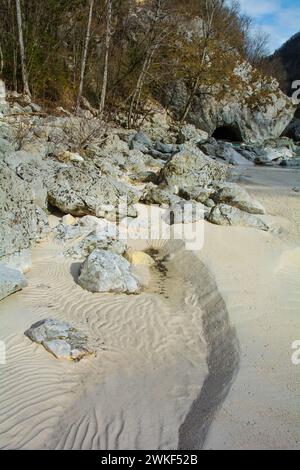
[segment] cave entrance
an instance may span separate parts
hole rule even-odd
[[[216,128],[216,129],[212,135],[212,137],[218,140],[221,140],[229,142],[234,142],[238,143],[243,141],[242,136],[240,131],[237,127],[231,126],[221,126]]]

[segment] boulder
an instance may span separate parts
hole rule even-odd
[[[208,217],[208,221],[215,224],[219,225],[228,226],[239,226],[250,227],[266,231],[269,230],[268,225],[261,219],[255,215],[244,212],[237,208],[226,204],[219,204],[212,208],[210,213]]]
[[[204,219],[204,211],[202,205],[198,204],[194,202],[181,201],[181,202],[173,205],[168,209],[167,209],[166,213],[162,216],[164,221],[169,225],[180,224],[194,223]]]
[[[192,200],[201,203],[205,203],[214,191],[213,188],[205,188],[199,187],[195,186],[197,187],[184,188],[180,189],[178,195],[182,198],[186,200]]]
[[[142,145],[147,148],[151,148],[153,145],[153,143],[150,137],[145,133],[141,131],[139,132],[137,132],[132,138],[131,142],[133,141],[138,143]]]
[[[236,184],[232,183],[227,183],[220,187],[216,192],[212,194],[211,198],[213,199],[216,204],[226,204],[237,208],[243,211],[254,214],[265,214],[265,210],[261,204],[250,196],[247,191]]]
[[[4,264],[0,263],[0,301],[6,297],[18,291],[27,286],[27,282],[23,274],[19,270],[11,268]]]
[[[5,138],[0,137],[0,158],[5,157],[7,154],[12,153],[14,152],[14,148],[12,144]]]
[[[227,163],[234,165],[249,165],[249,160],[238,151],[234,148],[232,144],[227,142],[218,142],[218,145],[215,152],[216,157],[218,157],[222,159]]]
[[[109,251],[101,250],[96,250],[90,254],[83,264],[80,275],[78,279],[78,284],[83,288],[91,292],[109,292],[134,294],[139,293],[140,287],[138,282],[130,271],[130,263],[123,257]]]
[[[156,264],[154,260],[151,256],[146,253],[142,251],[138,251],[131,249],[130,249],[125,253],[125,257],[129,262],[130,264],[135,265],[139,265],[148,266],[150,267]]]
[[[108,177],[101,176],[93,169],[86,167],[60,166],[53,172],[45,182],[48,192],[48,200],[52,205],[60,210],[64,213],[79,216],[90,214],[99,217],[115,216],[120,204],[126,201],[129,208],[130,206],[138,201],[138,196],[130,187],[123,183]]]
[[[144,192],[141,198],[141,202],[142,202],[148,205],[157,204],[162,205],[166,204],[167,205],[174,204],[180,201],[179,197],[173,194],[168,191],[169,188],[163,189],[157,186],[150,184],[145,187],[145,188]]]
[[[174,155],[161,171],[160,176],[161,183],[170,186],[176,186],[179,188],[188,188],[196,186],[206,187],[215,182],[219,182],[225,180],[228,170],[227,166],[215,161],[208,157],[200,150],[195,147],[190,147]]]
[[[188,124],[181,127],[178,134],[178,138],[177,140],[179,144],[183,144],[187,142],[189,142],[193,144],[200,144],[207,141],[208,137],[208,133],[200,129],[198,129],[192,124]]]
[[[15,169],[21,164],[31,163],[35,163],[37,164],[41,163],[42,157],[42,155],[37,153],[29,152],[28,152],[24,150],[20,150],[7,154],[4,159],[5,163],[13,170],[17,170]]]
[[[58,359],[66,359],[78,361],[85,357],[95,354],[93,347],[89,344],[88,337],[68,323],[57,320],[49,319],[45,319],[34,324],[24,333],[30,340],[39,344],[43,345],[46,350],[52,354]]]
[[[76,218],[75,218],[70,214],[66,214],[66,215],[62,217],[62,224],[69,225],[75,225],[77,221]]]

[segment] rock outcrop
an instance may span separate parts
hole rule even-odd
[[[275,79],[263,77],[247,63],[237,63],[231,78],[224,78],[224,83],[214,86],[213,92],[203,94],[201,89],[195,97],[190,111],[187,117],[188,122],[205,131],[211,136],[219,128],[224,127],[239,136],[241,140],[248,142],[261,142],[270,138],[276,138],[280,136],[293,117],[295,110],[291,99],[284,95]],[[184,81],[177,81],[169,86],[165,94],[164,100],[174,112],[175,116],[179,116],[189,99],[190,92]]]
[[[33,195],[29,186],[17,176],[5,164],[0,162],[0,261],[4,261],[13,254],[29,248],[36,241],[38,230],[36,208],[33,202]]]

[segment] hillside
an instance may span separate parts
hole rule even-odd
[[[293,82],[300,79],[300,31],[293,36],[278,49],[271,58],[271,61],[275,61],[279,59],[283,67],[286,74],[286,79],[283,85],[283,91],[287,93],[290,97],[294,91],[291,86]]]

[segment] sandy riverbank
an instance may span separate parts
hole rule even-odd
[[[26,275],[30,286],[0,303],[1,330],[0,339],[7,343],[7,364],[0,367],[0,448],[154,449],[199,448],[299,448],[299,369],[291,363],[291,342],[299,338],[300,277],[299,222],[300,213],[299,194],[291,189],[300,185],[299,173],[277,170],[243,168],[243,174],[235,177],[265,205],[275,229],[270,234],[251,229],[214,226],[205,222],[205,243],[200,253],[184,252],[180,244],[161,243],[154,246],[169,255],[164,274],[154,270],[149,288],[139,296],[89,294],[74,283],[74,266],[70,260],[58,255],[62,248],[51,242],[41,244],[33,251],[33,269]],[[47,317],[72,321],[98,342],[99,352],[95,359],[74,363],[57,361],[42,348],[31,343],[22,333],[33,323]]]

